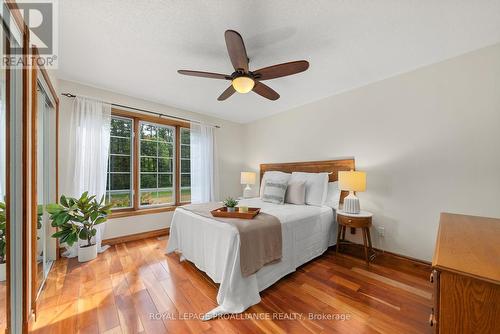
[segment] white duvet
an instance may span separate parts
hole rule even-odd
[[[237,229],[231,225],[195,214],[181,208],[175,210],[170,229],[170,235],[166,252],[170,253],[176,251],[181,252],[181,261],[186,259],[195,264],[197,268],[203,271],[215,282],[220,284],[217,299],[218,307],[208,312],[204,318],[209,319],[221,314],[234,313],[241,313],[249,307],[260,302],[259,292],[267,288],[286,275],[296,270],[299,266],[320,255],[330,246],[335,245],[337,226],[333,209],[325,206],[321,207],[305,205],[293,205],[289,204],[279,205],[263,202],[259,198],[240,200],[240,205],[251,207],[260,207],[262,212],[276,216],[282,224],[282,231],[283,249],[281,261],[273,264],[267,265],[254,274],[247,277],[241,276],[239,252],[240,242]]]

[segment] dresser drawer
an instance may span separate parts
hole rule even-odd
[[[341,215],[337,215],[337,222],[342,225],[345,225],[351,227],[369,227],[371,224],[371,217],[352,217]]]

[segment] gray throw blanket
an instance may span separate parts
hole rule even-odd
[[[222,203],[204,203],[202,204],[194,204],[182,206],[182,208],[199,215],[232,225],[237,228],[240,236],[240,263],[242,276],[246,277],[256,272],[267,264],[281,259],[282,255],[282,238],[281,223],[277,217],[261,212],[253,219],[224,218],[212,216],[211,211],[221,207]]]

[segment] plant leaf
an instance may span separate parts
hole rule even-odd
[[[55,203],[51,203],[46,206],[46,209],[49,214],[54,214],[60,211],[61,210],[61,206],[59,204]]]
[[[69,206],[68,203],[67,199],[63,194],[60,199],[61,204],[65,207],[68,207]]]
[[[62,230],[58,231],[53,234],[52,235],[53,238],[60,238],[68,234],[69,232],[70,234],[70,230],[68,233],[68,230]]]
[[[107,220],[107,217],[100,217],[95,221],[94,225],[102,224],[103,223]]]
[[[84,229],[81,229],[79,234],[79,238],[83,240],[87,240],[89,235],[89,232],[87,228],[82,228]]]

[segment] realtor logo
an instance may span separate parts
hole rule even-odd
[[[29,62],[26,66],[31,66],[34,58],[40,66],[52,69],[57,68],[58,48],[58,33],[57,0],[16,0],[19,13],[22,17],[30,32],[30,46],[35,45],[39,54],[36,58],[31,49],[25,51],[21,46],[17,46],[17,50],[13,45],[10,55],[4,55],[4,60],[2,63],[2,67],[11,65],[15,63],[20,64],[22,52],[27,53]],[[12,16],[10,18],[10,24],[14,24]],[[7,57],[7,63],[5,60]]]
[[[32,0],[29,2],[18,1],[18,6],[22,16],[30,31],[30,42],[37,46],[40,55],[49,55],[54,53],[54,38],[56,34],[54,30],[54,2],[49,0],[38,2],[34,2]]]

